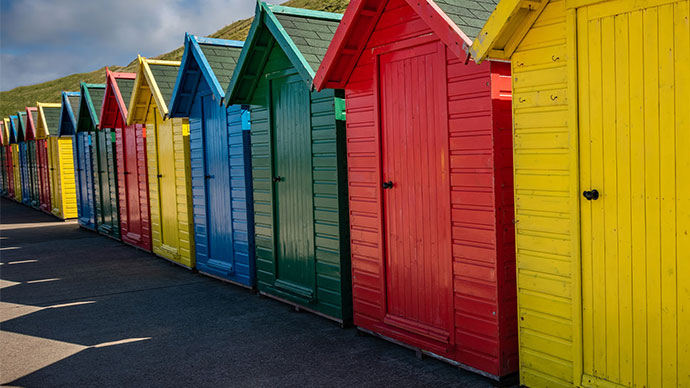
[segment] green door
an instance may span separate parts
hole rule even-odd
[[[98,203],[100,206],[100,211],[98,215],[98,230],[102,233],[119,239],[119,224],[117,196],[117,186],[115,164],[115,133],[109,129],[103,129],[100,131],[96,132],[97,153],[96,157],[97,167],[97,177],[99,188],[99,193]]]
[[[315,296],[315,268],[314,245],[312,163],[310,112],[310,100],[308,87],[298,75],[272,79],[271,84],[272,139],[273,157],[273,181],[274,195],[276,288],[302,298],[313,300]]]

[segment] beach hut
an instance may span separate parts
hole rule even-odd
[[[75,164],[75,176],[77,191],[78,222],[81,227],[96,231],[97,226],[96,207],[96,198],[100,196],[100,186],[96,184],[95,175],[97,169],[95,138],[99,123],[99,114],[105,92],[105,84],[89,84],[82,82],[80,86],[80,98],[73,144]]]
[[[120,240],[120,227],[117,179],[117,165],[115,144],[116,140],[114,129],[102,126],[103,104],[105,100],[105,92],[107,88],[103,90],[104,96],[98,111],[98,123],[92,136],[93,144],[95,144],[94,163],[94,192],[96,208],[96,222],[98,232],[114,239]],[[127,86],[132,86],[133,80],[129,77],[118,78],[118,74],[114,74],[115,78],[120,80],[125,86],[124,90],[128,90]],[[106,74],[112,74],[107,69]]]
[[[533,387],[690,387],[690,289],[690,176],[690,69],[690,0],[649,1],[573,0],[501,1],[471,46],[470,54],[477,60],[488,58],[511,61],[513,92],[513,132],[519,350],[521,383]]]
[[[22,195],[21,176],[19,160],[19,145],[17,141],[18,134],[15,125],[14,116],[10,116],[5,123],[8,129],[9,135],[9,141],[11,149],[12,159],[12,165],[13,169],[12,173],[13,179],[12,199],[20,203],[22,202]]]
[[[3,128],[3,140],[2,144],[5,151],[5,163],[3,166],[6,172],[7,185],[6,188],[7,192],[6,196],[11,199],[13,199],[15,194],[14,171],[13,161],[14,159],[13,154],[12,145],[10,141],[10,121],[8,117],[7,117],[2,120]]]
[[[61,219],[67,219],[76,218],[76,195],[74,185],[74,174],[72,144],[71,138],[59,138],[59,128],[64,109],[70,109],[59,103],[42,103],[38,102],[38,114],[36,127],[38,136],[46,139],[47,151],[49,164],[50,200],[50,213]]]
[[[0,194],[3,196],[8,196],[9,192],[8,187],[9,183],[8,168],[8,157],[11,157],[11,154],[7,152],[7,145],[9,145],[9,140],[8,135],[6,132],[6,126],[4,121],[0,121],[0,181]]]
[[[135,82],[128,110],[127,125],[146,125],[146,144],[149,191],[152,250],[154,254],[188,268],[195,268],[194,246],[190,149],[189,144],[189,126],[187,118],[179,118],[169,119],[168,104],[171,97],[181,62],[153,60],[139,56]]]
[[[325,88],[344,89],[347,112],[347,154],[354,313],[354,324],[362,329],[398,341],[496,379],[517,372],[517,355],[512,178],[510,65],[504,62],[473,63],[463,50],[489,16],[494,1],[437,1],[434,6],[406,0],[357,0],[351,1],[313,82],[317,91]]]
[[[26,107],[24,127],[25,129],[25,140],[27,144],[27,158],[30,182],[30,198],[31,200],[30,205],[39,210],[40,198],[40,185],[38,172],[37,155],[37,145],[35,125],[38,113],[36,107]]]
[[[147,251],[151,251],[151,237],[148,190],[148,175],[146,161],[146,150],[145,127],[141,124],[127,125],[128,108],[136,76],[136,73],[116,73],[106,69],[106,86],[100,119],[100,131],[113,133],[115,137],[117,188],[118,192],[120,231],[122,241],[128,244]]]
[[[312,80],[342,16],[332,13],[269,5],[259,1],[251,29],[226,93],[228,104],[250,105],[251,120],[252,167],[255,217],[257,281],[260,292],[341,322],[351,321],[352,313],[345,138],[345,124],[341,112],[343,92],[339,90],[311,91]]]
[[[197,37],[186,33],[184,54],[170,103],[170,117],[177,118],[189,117],[190,139],[191,175],[196,266],[200,272],[223,280],[250,287],[255,285],[254,235],[249,129],[249,112],[240,106],[224,107],[225,92],[221,85],[227,85],[233,72],[242,49],[243,42]]]
[[[50,170],[50,159],[48,155],[48,133],[43,125],[39,131],[38,107],[37,109],[37,115],[34,121],[36,145],[37,172],[39,183],[39,209],[45,213],[52,214],[51,198],[50,195],[51,191]],[[57,120],[56,108],[50,108],[47,112],[50,117],[46,118],[50,121],[50,125],[58,125]]]
[[[21,192],[22,193],[20,201],[22,204],[29,205],[31,204],[31,183],[28,159],[28,146],[25,137],[25,124],[26,112],[17,112],[15,116],[10,116],[15,131],[18,148],[18,156]]]

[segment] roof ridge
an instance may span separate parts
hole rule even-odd
[[[266,7],[271,11],[276,14],[288,15],[304,17],[310,18],[331,20],[338,21],[342,20],[343,14],[337,13],[300,8],[278,5],[268,4],[262,1],[262,6]]]

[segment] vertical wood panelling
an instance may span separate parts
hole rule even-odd
[[[584,360],[586,382],[592,384],[616,383],[622,386],[671,387],[690,385],[690,375],[681,363],[687,364],[687,338],[681,334],[683,308],[687,305],[688,288],[680,279],[690,277],[688,249],[681,250],[690,222],[685,204],[690,203],[690,190],[685,189],[687,158],[679,151],[690,146],[687,109],[678,108],[690,98],[687,64],[680,70],[679,61],[686,61],[690,53],[688,1],[681,0],[658,5],[653,2],[627,9],[629,2],[617,2],[578,9],[580,87],[581,185],[583,190],[598,189],[602,198],[596,201],[582,201]],[[642,41],[642,47],[632,44]]]
[[[40,181],[40,186],[41,190],[39,204],[40,209],[45,212],[50,213],[52,209],[51,205],[50,192],[51,189],[50,184],[50,163],[48,153],[48,144],[47,139],[37,140],[37,149],[38,169]]]
[[[13,169],[14,181],[14,199],[19,202],[23,201],[22,200],[22,194],[21,175],[20,171],[19,148],[19,144],[12,144]]]
[[[350,279],[347,206],[347,190],[345,186],[345,129],[343,124],[335,119],[334,99],[336,91],[310,92],[302,79],[293,86],[301,89],[298,94],[304,100],[302,109],[310,113],[303,119],[307,122],[294,123],[293,127],[308,128],[307,147],[300,150],[308,154],[300,157],[302,165],[293,169],[308,178],[309,186],[299,188],[299,193],[306,193],[310,186],[312,195],[304,210],[314,221],[309,229],[290,231],[293,235],[311,244],[309,251],[311,285],[295,292],[296,288],[289,289],[285,283],[276,282],[276,269],[288,263],[276,263],[283,260],[275,255],[274,231],[279,227],[275,211],[280,211],[280,204],[275,203],[273,188],[282,184],[272,182],[273,170],[271,130],[269,100],[269,81],[262,78],[254,94],[251,108],[251,164],[252,172],[257,282],[259,290],[302,305],[308,304],[307,293],[314,292],[308,307],[334,318],[348,320],[351,316]],[[282,50],[277,47],[272,50],[263,72],[267,74],[281,72],[286,73],[294,69]],[[296,136],[287,126],[288,132],[277,135],[283,137]],[[293,104],[297,103],[294,96],[281,102],[286,104],[290,98]],[[273,115],[284,115],[289,113],[276,111]],[[295,278],[301,282],[306,280]]]

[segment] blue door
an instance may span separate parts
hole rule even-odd
[[[76,167],[77,167],[76,175],[77,181],[77,202],[79,218],[79,224],[84,227],[95,230],[95,220],[94,185],[92,163],[92,145],[91,134],[86,132],[78,132],[76,136],[74,143]]]
[[[197,266],[200,271],[225,278],[229,278],[234,271],[232,210],[232,201],[229,160],[229,148],[227,128],[225,118],[225,109],[209,94],[201,97],[201,140],[203,144],[203,173],[205,197],[206,251],[206,255],[197,255]]]

